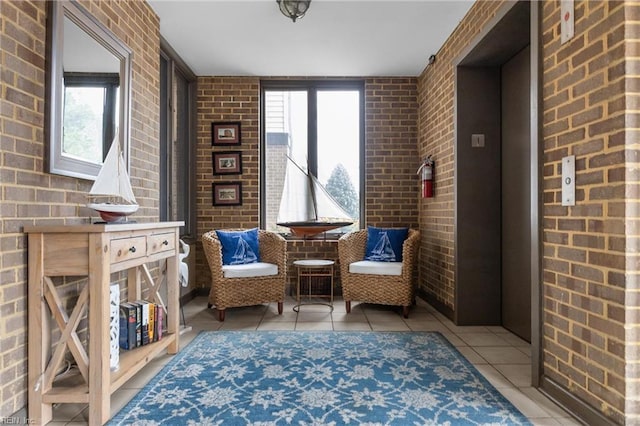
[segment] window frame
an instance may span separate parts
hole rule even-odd
[[[307,130],[308,140],[307,144],[308,154],[308,169],[317,175],[318,162],[317,157],[318,140],[317,135],[317,91],[359,91],[359,228],[363,230],[365,214],[365,151],[365,81],[360,79],[320,80],[308,79],[300,80],[260,80],[260,170],[259,178],[260,210],[260,229],[266,229],[266,154],[265,91],[284,91],[307,90]],[[343,233],[336,233],[333,238],[337,238]],[[322,238],[331,238],[331,234],[327,234]],[[291,234],[286,234],[287,237],[294,238]]]
[[[197,196],[195,167],[185,167],[180,170],[175,170],[172,166],[175,160],[172,146],[173,142],[180,134],[183,138],[183,150],[178,155],[185,165],[196,164],[197,128],[197,77],[165,39],[161,37],[161,44],[159,53],[161,73],[160,114],[160,135],[159,166],[160,182],[159,217],[160,221],[183,220],[185,225],[180,228],[180,237],[190,244],[194,243],[198,240],[197,231],[196,200]],[[176,78],[178,74],[186,83],[186,91],[187,99],[180,100],[174,99],[177,93]],[[174,217],[173,198],[180,194],[184,199],[182,203],[184,218]],[[178,123],[177,116],[177,108],[184,108],[182,112],[187,120]],[[181,184],[177,188],[173,187],[172,182],[177,179]]]

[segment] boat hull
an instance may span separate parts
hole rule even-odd
[[[277,225],[289,228],[291,231],[292,235],[300,237],[309,237],[338,228],[351,225],[353,222],[346,222],[295,222],[277,223]]]
[[[110,223],[124,221],[126,217],[136,212],[139,206],[134,204],[130,204],[126,205],[122,204],[96,203],[91,203],[86,206],[98,212],[103,221]]]

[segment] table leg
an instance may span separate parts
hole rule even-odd
[[[28,277],[29,283],[28,306],[28,322],[29,326],[28,339],[28,369],[29,419],[38,424],[45,424],[52,420],[52,404],[44,403],[42,396],[47,390],[45,386],[44,374],[51,345],[50,340],[50,319],[45,305],[44,292],[43,238],[42,233],[29,234],[29,264]]]
[[[177,248],[175,256],[167,258],[167,275],[166,279],[167,291],[167,332],[175,334],[175,340],[169,346],[167,350],[168,354],[174,354],[178,352],[179,348],[179,330],[180,326],[179,311],[179,290],[180,286],[178,277],[179,273],[179,251]],[[179,236],[177,228],[175,234],[175,241],[179,241]]]
[[[102,284],[110,282],[110,267],[106,260],[109,256],[103,256],[102,252],[109,252],[109,240],[105,234],[89,234],[89,268],[92,272],[88,278],[88,285],[90,290],[89,303],[89,332],[91,336],[109,336],[109,322],[110,315],[109,286]],[[89,425],[102,425],[110,418],[110,387],[111,383],[109,358],[110,354],[109,340],[97,338],[89,338],[89,398],[91,405],[89,412]]]

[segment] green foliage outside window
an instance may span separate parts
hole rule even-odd
[[[349,215],[352,219],[358,219],[359,215],[359,204],[358,195],[351,181],[351,179],[345,167],[339,162],[333,170],[330,177],[327,182],[326,187],[327,191],[335,200]]]

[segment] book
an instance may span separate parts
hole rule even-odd
[[[154,304],[154,317],[155,321],[154,328],[154,341],[158,341],[159,339],[158,328],[159,320],[158,318],[160,309],[158,304]]]
[[[129,325],[128,334],[129,342],[131,349],[132,349],[138,346],[137,335],[138,313],[137,309],[133,304],[127,303],[129,310],[129,320],[128,327]]]
[[[137,302],[129,302],[130,304],[136,308],[136,346],[141,346],[142,344],[142,307],[141,303]]]
[[[155,304],[151,302],[147,302],[149,306],[148,332],[148,337],[149,343],[154,342],[155,340]]]
[[[134,349],[137,345],[136,333],[137,311],[136,307],[129,303],[122,303],[120,306],[120,338],[119,342],[120,348],[127,350]]]
[[[130,349],[129,345],[128,336],[128,321],[129,317],[128,312],[123,304],[120,304],[119,309],[119,323],[120,327],[119,332],[119,347],[126,350]]]
[[[141,334],[141,345],[145,345],[149,343],[149,333],[148,329],[149,323],[149,302],[142,300],[136,301],[141,305],[142,309]]]

